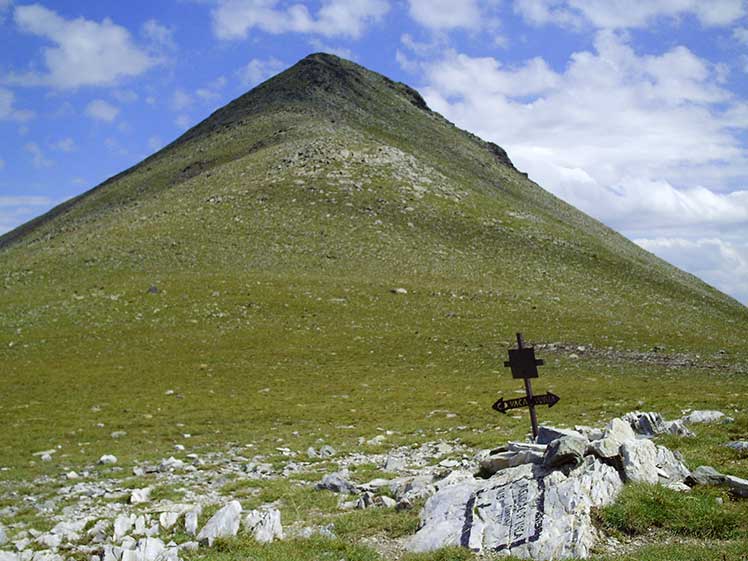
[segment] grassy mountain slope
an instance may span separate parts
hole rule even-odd
[[[324,439],[345,447],[386,427],[405,441],[448,429],[478,444],[524,434],[527,422],[490,411],[496,393],[518,389],[500,364],[516,330],[523,330],[530,341],[562,343],[545,351],[550,360],[537,389],[554,389],[564,401],[543,416],[553,421],[592,422],[642,405],[674,413],[687,406],[740,407],[748,393],[745,373],[748,311],[735,301],[647,253],[613,231],[547,193],[514,168],[501,148],[460,130],[429,109],[414,90],[334,56],[317,53],[222,108],[161,151],[83,195],[0,238],[0,421],[7,429],[0,437],[0,464],[19,476],[73,467],[113,451],[125,462],[166,454],[189,433],[191,447],[211,447],[234,439],[270,449],[280,441],[297,448]],[[60,445],[60,464],[35,464],[30,453]],[[127,430],[129,437],[114,441],[107,436],[114,430]],[[408,294],[391,294],[394,287],[406,287]],[[164,396],[170,388],[184,399]]]

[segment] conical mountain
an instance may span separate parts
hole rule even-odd
[[[336,422],[328,396],[345,394],[366,401],[366,415],[381,420],[408,401],[415,412],[403,414],[402,424],[424,422],[421,412],[439,408],[440,395],[465,386],[464,378],[491,379],[515,330],[523,330],[530,339],[630,356],[659,347],[676,354],[713,356],[719,349],[740,362],[745,358],[748,311],[736,301],[648,253],[615,232],[543,190],[513,166],[503,149],[461,130],[430,109],[415,90],[333,55],[313,54],[225,106],[148,159],[0,238],[1,352],[9,383],[33,384],[39,403],[61,399],[71,407],[97,405],[92,386],[107,391],[106,402],[119,404],[135,391],[147,394],[129,409],[177,410],[158,401],[165,386],[200,387],[202,397],[180,405],[201,421],[226,427],[272,417],[315,426]],[[243,410],[232,391],[254,398],[268,386],[287,408],[270,401]],[[365,380],[389,395],[358,394]],[[7,436],[5,446],[26,446],[20,437]],[[58,419],[62,429],[79,426],[66,418]]]

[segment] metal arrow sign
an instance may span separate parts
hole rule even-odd
[[[493,404],[492,408],[501,413],[506,413],[508,410],[522,407],[526,407],[530,405],[530,398],[524,395],[524,397],[506,400],[501,398]],[[548,405],[549,408],[556,404],[560,399],[558,396],[548,391],[546,394],[533,396],[532,401],[532,405]]]

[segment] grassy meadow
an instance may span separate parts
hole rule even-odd
[[[334,81],[324,60],[293,68],[226,107],[173,144],[80,200],[0,240],[0,479],[10,491],[0,496],[0,506],[18,502],[25,484],[44,481],[54,495],[52,478],[71,470],[93,469],[101,454],[116,454],[125,477],[135,465],[175,455],[174,445],[185,445],[184,454],[252,444],[252,452],[279,459],[278,446],[302,451],[324,442],[344,453],[445,439],[482,449],[527,436],[530,419],[521,409],[503,417],[489,407],[499,396],[516,397],[522,387],[502,364],[518,330],[546,362],[534,391],[557,393],[562,402],[539,411],[541,423],[598,426],[630,410],[658,411],[673,419],[687,409],[718,409],[737,419],[734,424],[696,428],[696,439],[660,439],[682,453],[690,467],[705,464],[748,479],[748,457],[723,446],[729,440],[748,439],[748,308],[668,265],[549,194],[499,158],[494,148],[419,107],[404,87],[338,59]],[[730,533],[689,532],[676,520],[635,515],[600,515],[600,523],[626,540],[641,540],[644,547],[603,559],[746,559],[747,504],[725,496],[724,510],[704,507],[704,525],[730,518]],[[316,539],[261,546],[239,538],[194,559],[375,560],[388,556],[366,545],[370,536],[398,537],[417,528],[417,512],[365,512],[342,515],[337,540]],[[299,492],[291,479],[264,493],[280,501],[284,519],[324,519],[337,509],[326,497]],[[469,551],[445,551],[426,556],[404,555],[403,561],[469,560]],[[634,513],[653,499],[645,490],[625,497],[621,512]],[[378,447],[358,444],[381,433],[387,437]],[[52,462],[42,462],[35,452],[55,449]],[[240,483],[225,493],[243,493]]]

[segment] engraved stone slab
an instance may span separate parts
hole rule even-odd
[[[624,485],[616,469],[588,456],[583,464],[566,475],[561,471],[549,471],[538,465],[524,465],[503,470],[486,480],[474,479],[459,482],[442,488],[428,500],[423,510],[421,527],[408,543],[407,548],[412,551],[423,552],[447,546],[463,546],[477,552],[496,552],[524,558],[545,559],[582,558],[588,556],[595,542],[595,533],[590,516],[591,508],[610,504]]]

